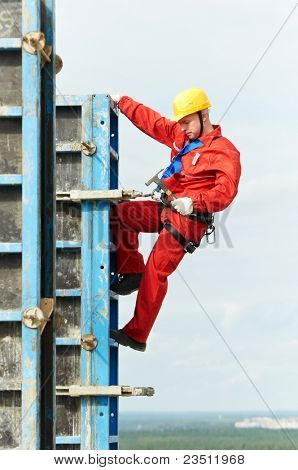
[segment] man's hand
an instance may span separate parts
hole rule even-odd
[[[172,205],[174,209],[182,215],[188,215],[192,213],[193,211],[193,203],[191,198],[187,197],[182,197],[184,198],[178,198],[171,201],[171,205]]]
[[[110,95],[113,101],[118,105],[119,102],[121,98],[121,95]]]

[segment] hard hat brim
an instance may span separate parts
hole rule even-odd
[[[202,110],[205,109],[207,109],[211,107],[211,105],[209,101],[206,101],[200,108],[199,110],[196,106],[196,108],[190,109],[185,113],[183,113],[176,115],[171,118],[171,121],[176,122],[189,115]]]

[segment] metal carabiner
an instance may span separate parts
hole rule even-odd
[[[216,241],[215,231],[215,227],[212,220],[212,222],[211,225],[208,226],[206,232],[205,232],[207,243],[210,245],[214,244]],[[215,234],[213,236],[213,242],[209,241],[209,238],[211,234]]]

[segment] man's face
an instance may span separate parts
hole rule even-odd
[[[199,117],[197,112],[196,112],[186,116],[180,120],[179,121],[183,131],[185,131],[185,132],[187,136],[190,140],[194,140],[199,136],[201,129],[201,127]]]

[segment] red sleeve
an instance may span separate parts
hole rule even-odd
[[[215,185],[212,189],[200,192],[196,197],[192,197],[194,208],[199,211],[217,212],[223,210],[230,205],[237,194],[239,181],[241,173],[240,154],[235,147],[229,148],[212,149],[212,155],[210,155],[210,170],[215,172]]]
[[[137,127],[143,132],[161,143],[171,148],[175,148],[173,145],[176,139],[180,137],[181,139],[181,133],[184,137],[184,131],[182,131],[180,124],[163,117],[158,113],[150,108],[145,106],[142,104],[135,101],[131,98],[127,96],[122,96],[118,104],[120,111]]]

